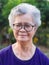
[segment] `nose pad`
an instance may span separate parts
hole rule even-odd
[[[25,27],[26,26],[22,25],[20,31],[25,31]]]

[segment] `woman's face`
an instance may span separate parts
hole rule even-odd
[[[36,27],[34,22],[33,21],[32,17],[30,16],[32,15],[26,14],[22,15],[16,17],[14,22],[13,23],[13,30],[14,36],[17,41],[21,41],[26,42],[32,40],[32,38],[34,35],[36,31],[36,28],[34,27]]]

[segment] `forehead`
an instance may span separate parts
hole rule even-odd
[[[15,19],[14,23],[34,23],[32,16],[29,14],[22,14],[24,15],[19,15],[15,17]]]

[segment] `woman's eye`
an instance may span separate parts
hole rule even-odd
[[[22,25],[17,25],[15,26],[20,27]]]
[[[30,27],[30,25],[25,25],[25,27]]]

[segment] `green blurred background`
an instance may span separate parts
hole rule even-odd
[[[41,13],[41,18],[42,24],[38,29],[36,35],[35,35],[33,40],[35,45],[39,46],[39,49],[40,47],[42,51],[44,51],[49,57],[49,1],[47,0],[0,0],[0,49],[1,49],[9,45],[14,43],[15,41],[12,30],[11,29],[9,26],[8,17],[9,14],[11,9],[15,6],[21,3],[25,3],[23,2],[29,3],[36,6],[36,7],[40,9]]]

